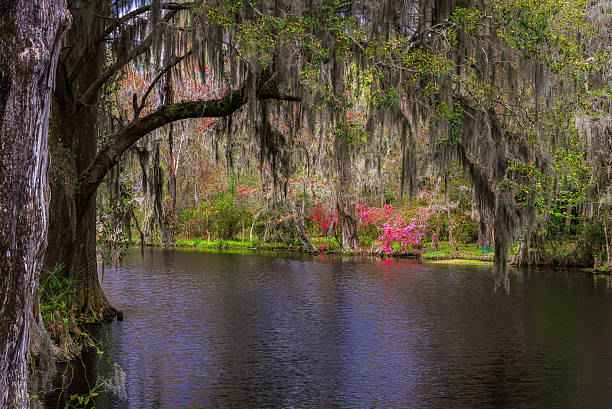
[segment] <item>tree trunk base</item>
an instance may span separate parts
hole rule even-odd
[[[83,309],[82,313],[89,317],[93,317],[97,322],[104,323],[112,322],[116,317],[118,321],[123,321],[123,315],[122,311],[112,306],[99,286],[98,285],[99,290],[97,289],[87,294],[84,299],[80,298],[85,302],[82,303]]]

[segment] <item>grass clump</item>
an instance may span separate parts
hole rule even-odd
[[[422,258],[425,261],[439,260],[452,261],[464,260],[465,261],[473,261],[492,262],[495,254],[489,249],[491,248],[479,249],[476,244],[466,244],[455,247],[449,245],[448,242],[439,242],[437,248],[428,249],[423,251]]]
[[[78,313],[72,303],[72,297],[74,293],[74,281],[64,276],[62,266],[57,266],[52,270],[43,269],[39,277],[39,293],[41,314],[45,328],[52,341],[59,349],[63,358],[70,359],[77,355],[85,346],[98,348],[98,344],[90,335],[85,328],[85,324],[96,322],[94,317]]]
[[[236,240],[226,240],[222,239],[210,240],[210,241],[198,238],[194,239],[185,239],[179,238],[175,240],[175,245],[178,247],[193,247],[205,249],[286,249],[291,247],[286,244],[277,242],[263,243],[256,240],[246,240],[242,241]]]

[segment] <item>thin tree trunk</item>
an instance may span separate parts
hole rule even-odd
[[[250,238],[251,244],[253,243],[253,239],[254,231],[257,219],[258,219],[262,212],[263,211],[259,211],[254,217],[252,223],[250,231]]]
[[[571,224],[572,210],[572,205],[570,204],[568,204],[566,208],[566,214],[565,223],[568,234],[569,233]]]
[[[264,243],[268,242],[271,231],[275,230],[275,223],[274,218],[271,214],[268,219],[264,233],[262,241]]]
[[[607,256],[607,264],[609,269],[612,270],[612,235],[608,226],[609,216],[608,218],[608,213],[612,213],[607,210],[603,212],[603,223],[605,239],[606,248]]]
[[[164,221],[163,241],[164,246],[170,246],[174,244],[175,226],[176,193],[176,172],[170,171],[168,175],[167,186],[168,192],[168,198],[166,201],[166,205]]]
[[[70,19],[64,0],[1,0],[0,5],[0,105],[0,408],[27,408],[29,404],[28,387],[28,349],[31,326],[36,326],[40,316],[37,304],[38,278],[47,242],[48,204],[49,189],[47,177],[48,155],[48,125],[51,91],[54,83],[57,60]]]
[[[298,235],[299,239],[303,246],[305,251],[310,252],[315,252],[315,249],[306,233],[306,230],[304,224],[304,216],[303,212],[298,212],[294,200],[289,200],[294,216],[294,222]]]
[[[449,201],[449,195],[448,191],[449,189],[448,180],[448,176],[447,173],[444,177],[445,197],[445,201],[448,220],[448,229],[449,245],[452,249],[454,246],[453,233],[453,229],[451,219],[452,219]]]
[[[352,175],[350,167],[350,147],[345,137],[339,136],[335,136],[334,145],[336,160],[336,164],[338,169],[337,196],[337,203],[338,219],[341,220],[342,242],[342,250],[354,251],[359,249],[359,239],[357,231],[357,223],[353,196],[350,191],[352,180]]]
[[[489,222],[486,217],[486,216],[479,212],[479,219],[478,224],[479,228],[478,235],[478,248],[483,249],[481,248],[486,248],[490,247],[490,236],[491,238]]]
[[[244,243],[245,233],[245,224],[244,209],[241,209],[242,229],[242,233],[241,242]]]
[[[452,248],[453,247],[454,247],[453,233],[452,220],[451,222],[452,217],[451,214],[450,207],[448,207],[448,200],[447,202],[447,216],[449,224],[448,229],[449,246]]]
[[[175,224],[176,192],[176,181],[178,164],[175,160],[174,149],[174,124],[168,124],[168,137],[169,157],[167,163],[168,167],[167,188],[168,199],[166,201],[166,205],[164,217],[164,224],[162,233],[164,246],[170,246],[174,244]],[[165,103],[172,103],[173,95],[171,69],[166,73],[165,96]]]

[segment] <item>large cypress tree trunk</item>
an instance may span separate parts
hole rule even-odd
[[[310,240],[306,232],[306,229],[304,223],[304,215],[303,206],[301,211],[298,211],[294,201],[291,199],[289,199],[291,210],[294,216],[294,223],[299,239],[303,246],[305,251],[306,251],[311,253],[316,251]]]
[[[78,100],[90,84],[98,78],[102,65],[104,51],[101,45],[92,45],[90,50],[66,50],[67,55],[58,66],[58,78],[56,88],[53,94],[52,121],[49,137],[51,157],[51,187],[52,193],[50,205],[49,248],[45,257],[45,267],[51,268],[61,264],[64,268],[64,274],[75,282],[74,304],[82,313],[95,314],[97,318],[105,320],[113,316],[115,312],[106,299],[98,279],[96,253],[96,221],[95,194],[87,203],[79,203],[78,196],[79,178],[88,167],[96,155],[99,93],[95,94],[86,105]],[[88,19],[84,16],[79,16],[84,20],[94,21],[86,26],[76,24],[68,35],[69,43],[82,44],[79,40],[85,34],[80,30],[88,30],[94,38],[98,38],[104,28],[99,19]],[[82,53],[90,53],[76,79],[70,77],[70,64]],[[104,13],[106,9],[101,2],[96,6],[77,11],[81,13]]]
[[[55,67],[69,17],[64,0],[0,0],[0,408],[28,408],[27,373],[29,335],[38,291],[38,277],[46,245],[48,216],[48,193],[47,170],[48,160],[47,137],[51,90],[55,80]]]
[[[98,280],[96,252],[96,202],[95,195],[86,203],[78,203],[76,189],[79,181],[78,176],[82,174],[94,157],[97,143],[97,108],[89,106],[85,107],[65,97],[67,89],[60,79],[54,95],[53,118],[55,126],[50,135],[52,168],[51,173],[52,196],[50,205],[49,248],[45,258],[45,267],[52,268],[57,265],[63,265],[66,277],[71,278],[75,284],[74,303],[81,312],[94,313],[99,319],[107,319],[114,314],[114,310],[108,303]]]

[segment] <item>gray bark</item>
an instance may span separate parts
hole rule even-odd
[[[294,222],[298,235],[299,239],[303,246],[305,251],[312,253],[316,251],[310,240],[306,232],[304,221],[304,211],[298,212],[297,208],[294,201],[290,199],[289,201],[294,217]]]
[[[482,248],[490,246],[490,235],[491,237],[490,231],[489,222],[484,215],[479,213],[478,226],[479,224],[478,239],[478,248],[482,249]]]
[[[257,219],[258,219],[262,212],[263,211],[259,211],[254,217],[252,221],[252,223],[249,236],[251,243],[253,242],[254,231],[256,224]]]
[[[338,218],[341,222],[342,242],[342,251],[354,251],[359,250],[359,239],[357,229],[357,216],[355,212],[355,204],[354,195],[351,191],[352,179],[353,181],[351,166],[350,147],[346,139],[337,135],[334,139],[334,150],[336,163],[338,174],[338,181],[336,185],[337,193],[337,204]]]
[[[65,0],[0,0],[0,408],[25,408],[29,406],[28,385],[28,351],[30,327],[35,320],[33,313],[37,306],[38,278],[46,245],[47,234],[49,190],[47,177],[48,155],[47,143],[49,110],[57,60],[66,30],[70,23],[70,16],[67,12]]]

